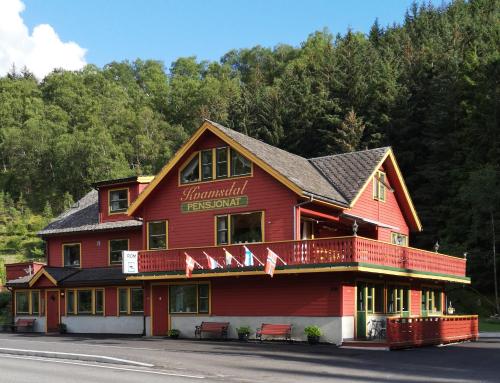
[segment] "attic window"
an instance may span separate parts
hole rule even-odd
[[[391,234],[391,243],[394,244],[401,246],[408,246],[408,236],[404,234],[393,232]]]
[[[373,182],[373,197],[375,200],[384,201],[386,200],[386,175],[385,173],[381,171],[377,171],[374,177]]]
[[[128,192],[128,188],[122,189],[115,189],[109,191],[109,214],[117,213],[121,213],[126,211],[128,207],[129,203]]]

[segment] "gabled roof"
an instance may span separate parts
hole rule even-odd
[[[71,208],[64,212],[42,230],[36,234],[43,236],[76,232],[95,231],[110,230],[122,228],[134,228],[142,226],[142,222],[134,219],[118,221],[99,223],[98,193],[96,190],[92,190],[83,197]]]
[[[73,286],[93,284],[98,281],[101,284],[107,284],[122,283],[126,282],[127,275],[123,274],[120,267],[105,267],[87,268],[53,267],[44,267],[38,271],[35,275],[23,277],[23,280],[19,279],[19,283],[27,284],[31,288],[43,275],[47,278],[56,286]],[[18,280],[8,281],[14,286]]]

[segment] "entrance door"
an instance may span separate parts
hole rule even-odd
[[[60,306],[59,303],[59,290],[47,290],[46,295],[46,324],[47,332],[54,332],[58,331],[59,319],[60,318],[59,313]]]
[[[368,295],[369,290],[366,283],[357,283],[357,291],[356,326],[356,339],[365,339],[367,334],[367,314],[370,297]]]
[[[168,318],[168,285],[160,285],[154,286],[153,284],[152,289],[152,336],[164,336],[168,334],[169,327]]]

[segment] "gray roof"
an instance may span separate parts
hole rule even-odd
[[[343,196],[349,203],[351,203],[382,159],[390,149],[390,147],[382,147],[374,149],[327,156],[314,158],[309,160],[328,180]]]
[[[211,121],[208,121],[222,131],[225,134],[237,142],[293,183],[299,187],[304,191],[333,201],[342,205],[348,205],[347,201],[309,161],[305,158],[280,149]]]
[[[61,285],[66,286],[75,286],[80,285],[93,284],[97,282],[100,284],[105,284],[122,283],[126,282],[127,275],[122,273],[122,267],[108,267],[88,268],[78,269],[77,272],[71,274],[66,278],[62,281]]]
[[[136,219],[99,223],[98,194],[97,190],[92,190],[83,197],[71,208],[64,212],[37,234],[43,236],[58,234],[77,232],[93,231],[110,230],[124,228],[133,228],[142,226],[142,222]]]

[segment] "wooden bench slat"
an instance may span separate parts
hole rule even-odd
[[[221,337],[226,338],[227,338],[227,334],[229,325],[231,323],[227,322],[207,322],[203,321],[200,326],[196,326],[195,331],[195,336],[199,335],[200,340],[203,332],[218,333],[220,333]]]
[[[286,339],[291,341],[291,336],[292,324],[262,324],[260,328],[257,330],[256,337],[262,341],[262,335],[283,335]]]

